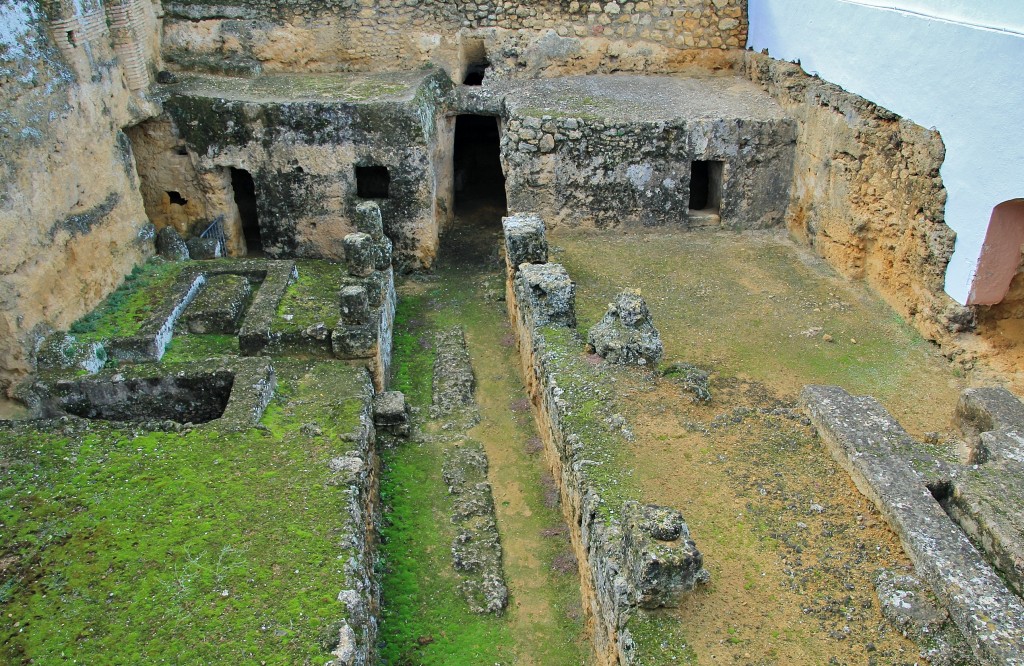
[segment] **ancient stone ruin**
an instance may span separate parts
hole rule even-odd
[[[9,1],[0,10],[0,524],[0,663],[572,664],[1024,664],[1024,425],[1019,198],[994,207],[968,298],[957,297],[954,222],[970,188],[947,174],[942,133],[787,61],[757,47],[786,0],[707,0],[487,2],[368,0]],[[897,19],[1017,34],[900,5]]]

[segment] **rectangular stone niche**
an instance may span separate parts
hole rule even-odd
[[[139,421],[170,420],[182,423],[204,423],[220,418],[226,409],[235,380],[235,374],[226,370],[206,373],[125,379],[102,378],[57,384],[54,400],[59,409],[69,414],[88,419],[119,421]]]

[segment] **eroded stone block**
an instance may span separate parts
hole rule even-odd
[[[370,236],[374,241],[378,241],[384,238],[384,232],[381,212],[379,206],[376,202],[370,201],[361,203],[356,206],[355,217],[355,225],[359,233],[364,233]]]
[[[223,249],[219,240],[211,238],[191,238],[186,241],[186,246],[192,259],[201,260],[205,260],[217,258],[223,256]]]
[[[373,403],[374,422],[375,426],[401,436],[407,435],[409,431],[410,410],[403,393],[399,391],[386,391],[377,394],[374,398]]]
[[[346,325],[367,324],[370,320],[370,311],[366,285],[348,285],[342,287],[340,291],[340,309],[342,322]]]
[[[612,363],[632,365],[655,365],[662,359],[663,347],[659,333],[653,324],[648,307],[638,290],[626,290],[619,294],[615,302],[610,304],[604,317],[588,332],[588,344],[600,356]]]
[[[623,508],[623,556],[626,575],[634,602],[642,608],[673,607],[679,604],[681,594],[708,580],[709,576],[703,566],[703,557],[690,537],[689,531],[680,512],[668,507],[627,502]]]
[[[332,351],[338,358],[368,358],[375,354],[378,342],[378,335],[379,327],[375,322],[370,324],[340,327],[334,331],[331,340]]]
[[[367,277],[374,272],[376,260],[376,246],[371,236],[361,232],[347,235],[343,240],[343,245],[348,272],[351,276]]]
[[[83,370],[91,374],[98,372],[104,367],[108,355],[103,345],[98,342],[80,342],[72,335],[64,333],[56,333],[46,338],[37,354],[37,368],[42,371],[51,370],[67,370],[72,369]]]
[[[548,246],[544,221],[536,214],[517,214],[503,218],[502,222],[504,235],[507,265],[512,269],[524,263],[546,263],[548,259]]]
[[[166,226],[159,231],[156,238],[156,248],[158,255],[167,260],[172,261],[186,261],[190,259],[189,250],[185,242],[174,227]]]
[[[534,326],[559,325],[572,328],[576,327],[575,296],[576,285],[570,278],[565,268],[559,264],[546,263],[544,264],[520,264],[516,281],[517,297],[521,307],[529,311]]]

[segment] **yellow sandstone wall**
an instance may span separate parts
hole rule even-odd
[[[0,32],[0,192],[0,392],[31,370],[33,348],[51,328],[64,328],[94,307],[121,282],[123,276],[153,251],[152,231],[143,208],[131,147],[123,129],[157,112],[144,95],[158,50],[157,21],[151,5],[136,2],[113,5],[54,5],[43,15],[38,3],[15,0],[5,7],[7,21]]]

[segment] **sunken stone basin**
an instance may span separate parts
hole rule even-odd
[[[124,379],[106,378],[57,383],[53,398],[63,411],[83,418],[117,421],[170,420],[182,423],[204,423],[220,418],[225,411],[234,382],[234,374],[226,371],[207,373]]]

